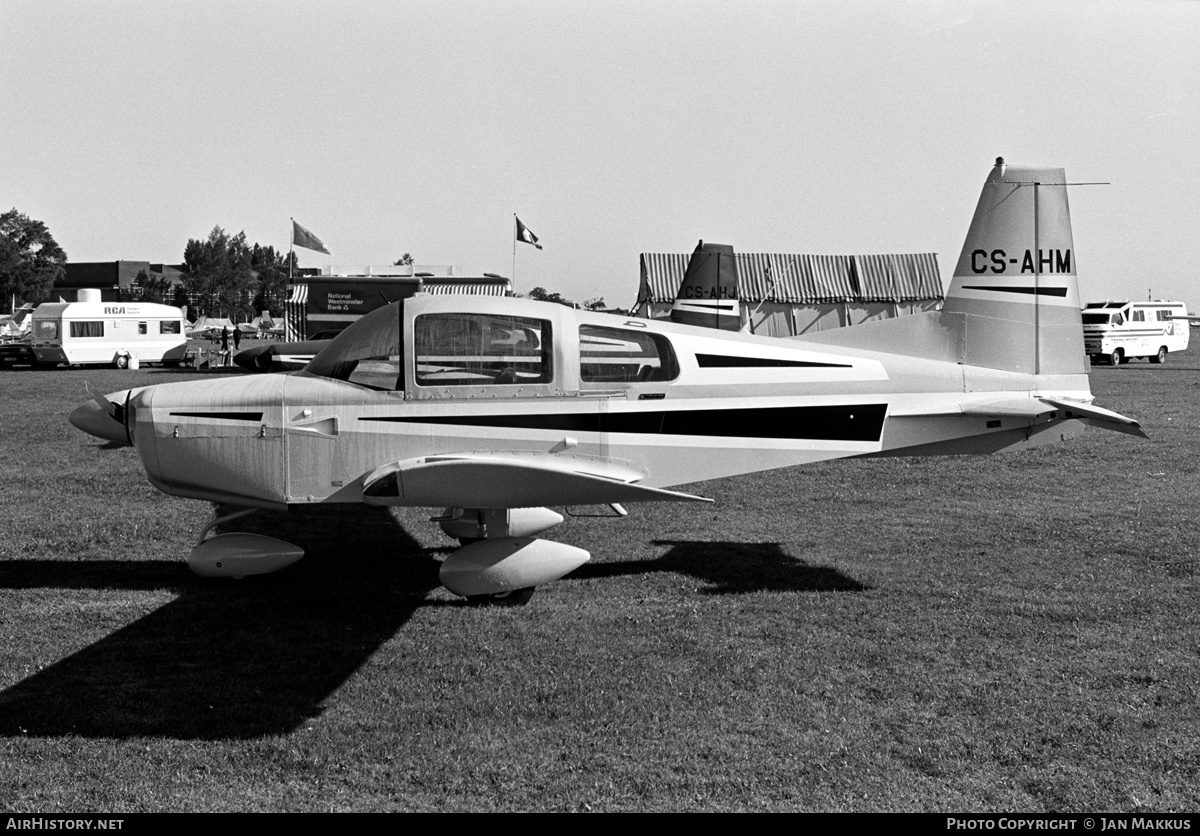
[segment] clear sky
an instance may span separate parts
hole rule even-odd
[[[299,250],[301,265],[391,263],[407,251],[421,264],[456,264],[468,272],[513,273],[513,213],[540,237],[544,251],[518,244],[515,277],[519,292],[539,285],[580,301],[597,296],[623,306],[635,301],[640,252],[689,252],[702,237],[746,252],[857,253],[937,251],[947,285],[984,179],[997,155],[1014,164],[1064,166],[1070,181],[1110,181],[1071,190],[1071,205],[1083,299],[1169,297],[1200,310],[1200,283],[1189,256],[1200,237],[1200,2],[755,1],[467,0],[152,2],[129,0],[0,0],[0,211],[13,207],[45,222],[71,261],[138,260],[180,262],[188,238],[204,238],[214,226],[287,250],[291,216],[323,239],[333,256]]]

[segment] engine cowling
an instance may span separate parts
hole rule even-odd
[[[538,539],[503,537],[483,540],[461,548],[444,561],[439,572],[440,581],[451,592],[466,597],[481,595],[495,595],[533,587],[556,580],[590,560],[590,553],[574,546]]]

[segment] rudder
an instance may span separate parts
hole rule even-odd
[[[962,363],[973,365],[1043,375],[1087,373],[1087,364],[1083,346],[1081,312],[1065,176],[1062,168],[1031,168],[1007,166],[999,157],[986,181],[945,300],[943,314],[962,317]]]

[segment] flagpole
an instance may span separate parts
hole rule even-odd
[[[513,292],[516,293],[515,268],[516,245],[517,231],[517,217],[514,212],[514,224],[512,230],[513,263],[512,272]]]
[[[293,281],[293,270],[292,266],[294,261],[293,257],[294,237],[294,226],[289,232],[289,278],[288,276],[289,286]],[[289,218],[290,222],[294,225],[294,218]]]

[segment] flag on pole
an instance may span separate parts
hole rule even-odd
[[[327,254],[330,254],[319,238],[293,220],[293,245]]]
[[[516,222],[516,240],[531,244],[541,251],[542,247],[538,242],[538,238],[514,215]]]

